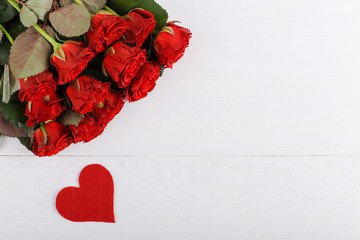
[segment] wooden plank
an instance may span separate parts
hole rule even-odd
[[[31,157],[1,157],[0,180],[0,239],[142,239],[180,239],[185,240],[216,239],[220,240],[235,239],[357,239],[360,234],[359,222],[360,218],[360,157],[173,157],[55,157],[51,160]],[[78,186],[77,179],[81,169],[90,163],[100,163],[112,173],[115,184],[115,224],[95,223],[72,223],[62,218],[55,210],[54,203],[57,192],[67,186]]]

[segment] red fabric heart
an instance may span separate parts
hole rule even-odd
[[[114,216],[113,203],[114,189],[112,176],[108,170],[99,164],[93,164],[85,167],[81,172],[79,178],[79,188],[73,187],[68,187],[61,190],[58,194],[56,200],[56,207],[59,213],[65,218],[71,221],[78,222],[90,221],[103,222],[115,222]]]

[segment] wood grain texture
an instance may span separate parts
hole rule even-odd
[[[158,85],[149,97],[139,102],[127,104],[102,135],[90,143],[73,145],[55,157],[41,159],[33,156],[14,139],[0,139],[0,239],[114,239],[137,240],[234,240],[253,239],[356,240],[360,238],[360,61],[360,2],[353,0],[304,0],[300,1],[278,0],[230,0],[222,1],[158,0],[169,11],[172,20],[179,20],[193,31],[193,39],[184,57],[158,81]],[[86,223],[72,223],[60,217],[55,210],[54,201],[57,192],[65,186],[77,185],[77,177],[82,168],[91,163],[101,163],[113,174],[116,189],[115,202],[116,224]]]
[[[246,239],[356,239],[360,234],[359,222],[360,218],[360,161],[359,157],[207,157],[55,157],[51,161],[44,159],[39,160],[28,157],[1,158],[0,179],[0,239],[149,239],[153,240],[164,239],[207,239],[211,240]],[[57,192],[67,186],[78,186],[77,177],[83,166],[99,162],[111,171],[115,184],[115,224],[95,223],[74,223],[66,220],[56,213],[54,202]]]

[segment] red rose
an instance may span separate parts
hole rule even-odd
[[[57,122],[53,121],[48,123],[43,126],[43,131],[41,128],[37,129],[34,133],[34,138],[33,151],[35,155],[40,156],[50,156],[55,154],[69,146],[73,141],[70,133],[65,126]]]
[[[87,67],[88,63],[95,55],[90,49],[86,47],[86,45],[81,42],[71,41],[67,41],[58,49],[55,52],[51,57],[51,62],[53,66],[57,69],[58,75],[58,80],[57,85],[63,85],[70,82],[74,81],[79,74]]]
[[[192,34],[191,34],[190,30],[176,25],[172,23],[168,23],[162,30],[154,42],[154,47],[155,53],[158,58],[160,65],[166,65],[166,67],[172,68],[173,64],[177,62],[183,55],[185,50],[188,46]]]
[[[67,93],[68,98],[72,104],[72,109],[81,114],[85,114],[92,111],[96,104],[104,100],[108,94],[110,90],[111,82],[102,82],[90,76],[83,75],[85,76],[81,76],[71,83],[66,90],[66,95]]]
[[[110,92],[103,102],[98,103],[94,110],[92,114],[100,125],[101,126],[105,127],[121,110],[124,105],[124,100],[120,92],[113,90],[110,91]]]
[[[35,76],[30,77],[23,79],[19,79],[20,84],[19,99],[22,101],[31,101],[35,100],[40,99],[55,92],[56,88],[56,79],[54,78],[52,73],[48,70],[45,71]]]
[[[147,96],[149,91],[150,93],[154,88],[156,84],[156,82],[160,75],[161,70],[161,66],[157,64],[150,62],[146,62],[140,69],[139,73],[138,74],[133,80],[128,88],[127,95],[127,99],[131,102],[133,102],[143,98]]]
[[[92,140],[98,136],[104,131],[104,127],[100,126],[96,121],[96,119],[88,115],[85,115],[78,125],[79,126],[72,125],[68,125],[68,128],[72,135],[74,139],[74,143],[81,142],[81,141],[88,142]]]
[[[155,29],[156,23],[156,22],[152,13],[141,9],[134,9],[128,14],[124,17],[127,21],[127,25],[125,33],[124,32],[125,40],[123,41],[130,43],[134,43],[139,47],[143,44],[149,35]]]
[[[55,120],[66,108],[66,106],[62,103],[63,99],[58,98],[55,92],[51,94],[46,96],[40,99],[28,102],[25,112],[25,115],[29,117],[27,123],[25,124],[31,127],[32,127],[37,123],[45,122],[49,120]]]
[[[125,24],[126,26],[125,20],[118,16],[115,16],[109,12],[103,10],[98,13],[92,18],[91,23],[90,31],[85,34],[88,41],[88,46],[93,52],[98,53],[104,51],[107,47],[121,38],[123,34],[126,29]]]
[[[118,42],[111,47],[107,49],[105,53],[106,55],[103,64],[104,75],[109,75],[118,85],[120,89],[128,86],[133,78],[138,72],[141,66],[145,63],[146,59],[146,51],[141,49],[137,47],[131,47],[126,44],[122,42]]]

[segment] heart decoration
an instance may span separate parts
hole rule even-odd
[[[0,135],[15,137],[37,156],[50,156],[58,153],[73,143],[88,142],[102,134],[108,124],[122,109],[125,103],[137,101],[146,97],[155,87],[164,70],[171,68],[183,56],[192,35],[189,29],[180,26],[178,21],[169,21],[167,11],[154,0],[74,0],[70,1],[54,0],[43,1],[31,0],[26,1],[4,0],[7,4],[4,10],[0,10]]]
[[[59,192],[56,199],[56,207],[61,216],[71,221],[78,222],[84,222],[89,221],[115,223],[113,203],[114,191],[113,179],[109,171],[99,164],[93,164],[85,167],[81,172],[79,178],[79,188],[75,187],[66,187]]]

